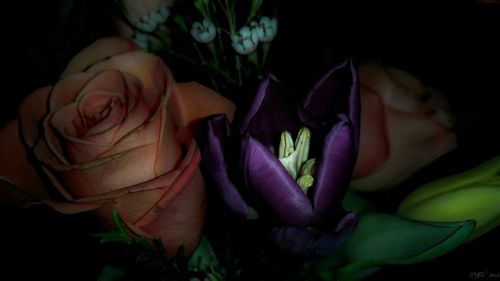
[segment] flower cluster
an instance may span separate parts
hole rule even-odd
[[[180,59],[184,65],[191,64],[192,67],[202,71],[214,88],[227,92],[235,86],[239,87],[249,79],[254,79],[262,74],[266,63],[271,43],[277,34],[278,28],[278,19],[263,14],[263,0],[252,0],[249,8],[236,1],[218,1],[196,0],[191,7],[182,3],[174,3],[170,8],[165,1],[153,1],[157,5],[151,5],[146,13],[144,7],[132,2],[124,1],[119,2],[124,13],[121,20],[117,22],[119,33],[132,39],[145,50],[151,51],[160,55]],[[143,11],[144,15],[135,18],[130,15],[138,14],[138,11]],[[242,17],[247,19],[243,22],[239,21]],[[128,23],[128,28],[123,24]]]

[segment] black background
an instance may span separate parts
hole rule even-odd
[[[459,148],[425,168],[393,191],[365,195],[382,211],[392,212],[404,196],[414,188],[426,182],[467,169],[500,154],[500,139],[497,132],[500,119],[499,54],[498,31],[500,24],[500,4],[482,4],[472,1],[437,4],[414,4],[407,2],[397,5],[366,4],[358,1],[283,1],[279,3],[279,32],[271,57],[272,70],[289,85],[299,90],[306,90],[332,62],[344,56],[352,56],[357,63],[371,58],[407,70],[441,91],[448,97],[459,119],[457,130]],[[107,6],[101,1],[27,1],[5,4],[2,20],[3,40],[1,96],[1,124],[15,117],[19,103],[34,89],[53,83],[71,56],[98,37],[110,33],[109,18],[105,13]],[[32,278],[54,280],[94,280],[106,260],[92,235],[100,227],[93,217],[85,214],[64,216],[42,206],[25,210],[2,204],[0,211],[1,232],[0,237],[0,273],[3,280],[27,280]],[[472,280],[469,274],[482,271],[500,274],[500,231],[498,228],[480,238],[461,246],[452,252],[434,260],[419,264],[404,266],[388,266],[366,280]],[[248,280],[279,280],[278,271],[265,273],[267,269],[256,269]]]

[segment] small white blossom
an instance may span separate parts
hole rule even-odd
[[[257,33],[257,29],[251,29],[245,25],[239,30],[238,34],[231,34],[232,46],[238,54],[246,55],[252,53],[256,48],[259,42]]]
[[[158,10],[154,11],[151,12],[143,16],[139,21],[136,26],[139,29],[146,32],[152,32],[156,29],[158,25],[165,23],[168,18],[170,14],[169,6],[165,3],[163,3]]]
[[[264,42],[269,42],[273,40],[277,33],[277,20],[273,18],[274,19],[270,19],[267,17],[262,17],[258,24],[256,21],[252,21],[250,24],[251,27],[256,30],[259,41]]]
[[[138,32],[137,32],[132,35],[132,40],[142,49],[146,51],[148,51],[149,47],[149,41],[146,35],[142,33]]]
[[[214,40],[214,39],[216,35],[216,30],[215,26],[212,22],[207,19],[204,19],[202,23],[198,22],[194,22],[192,26],[191,33],[191,34],[195,40],[201,43],[208,43]]]

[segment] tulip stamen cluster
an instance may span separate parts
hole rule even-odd
[[[278,155],[278,159],[290,175],[305,192],[314,184],[314,180],[313,176],[315,168],[315,158],[309,159],[308,160],[311,134],[309,128],[304,127],[299,130],[295,143],[293,140],[292,136],[288,131],[284,131],[281,135]]]

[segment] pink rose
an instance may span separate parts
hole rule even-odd
[[[139,50],[136,45],[125,39],[105,38],[97,41],[74,57],[55,85],[39,89],[25,99],[20,110],[22,134],[42,168],[64,199],[42,198],[46,203],[62,213],[74,213],[92,210],[110,225],[112,209],[116,210],[133,233],[152,238],[161,238],[170,253],[175,253],[180,244],[185,245],[187,255],[195,249],[202,233],[205,209],[205,195],[204,182],[199,169],[200,153],[192,134],[193,121],[215,113],[226,113],[231,119],[235,109],[232,103],[211,90],[197,83],[176,83],[169,70],[160,58]],[[18,176],[12,172],[8,177],[14,181]],[[16,170],[18,175],[24,170]]]
[[[361,129],[359,154],[351,185],[354,190],[371,191],[392,187],[400,183],[422,168],[456,147],[456,137],[452,129],[455,123],[455,118],[445,97],[434,89],[425,86],[415,77],[401,70],[374,64],[367,64],[359,67],[358,72],[361,88]]]

